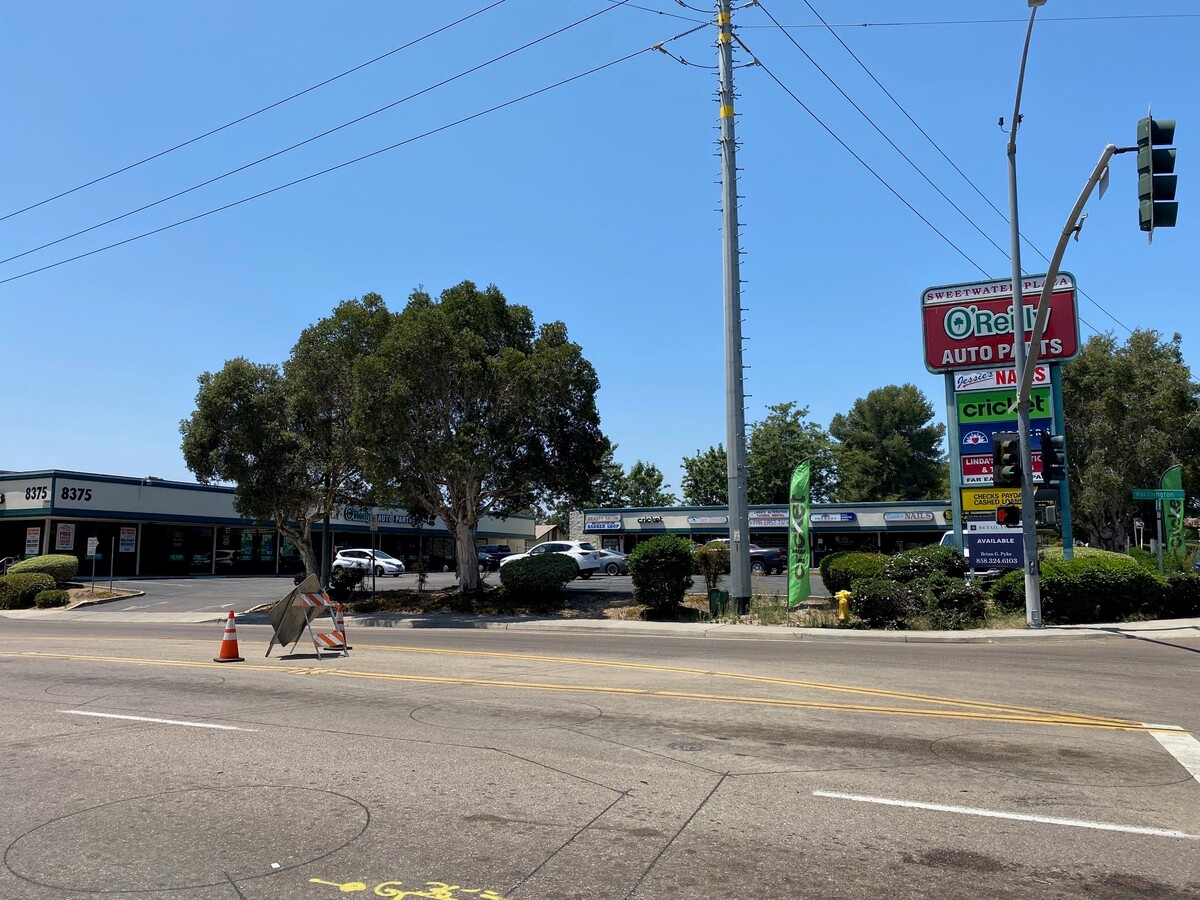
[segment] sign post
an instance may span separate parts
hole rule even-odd
[[[95,572],[96,566],[96,554],[98,547],[98,538],[94,537],[89,537],[87,541],[87,555],[92,561],[91,593],[94,595]]]

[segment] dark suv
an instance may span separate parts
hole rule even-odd
[[[486,544],[478,548],[477,557],[481,571],[498,571],[501,559],[513,554],[508,544]]]
[[[751,572],[756,575],[777,574],[787,572],[787,551],[779,548],[764,548],[754,544],[749,544]],[[703,548],[729,551],[729,538],[711,540]]]

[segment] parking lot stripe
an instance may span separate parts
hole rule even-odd
[[[1152,731],[1155,739],[1200,783],[1200,742],[1190,734],[1181,730],[1168,732]]]
[[[66,714],[86,716],[151,723],[223,730],[244,731],[257,731],[253,729],[218,724],[165,719],[107,713],[83,710],[59,710],[60,713]]]
[[[981,817],[1021,821],[1161,837],[1195,840],[1200,840],[1199,836],[1175,830],[1120,825],[1102,822],[1059,818],[982,809],[858,795],[817,790],[813,792],[813,796],[858,802]]]

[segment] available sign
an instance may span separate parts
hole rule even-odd
[[[1012,279],[971,283],[929,288],[922,293],[921,303],[926,368],[933,373],[1013,364]],[[1070,274],[1060,273],[1054,282],[1046,328],[1038,351],[1040,358],[1059,362],[1076,358],[1079,346],[1075,280]],[[1020,286],[1024,298],[1022,334],[1031,334],[1045,276],[1026,276]]]
[[[984,391],[1007,387],[1014,388],[1018,385],[1018,377],[1015,368],[1003,368],[957,372],[954,376],[954,388],[956,392]],[[1039,365],[1035,367],[1033,385],[1046,385],[1050,383],[1050,370],[1048,365]]]
[[[998,525],[988,522],[971,522],[967,523],[966,537],[969,565],[974,569],[993,568],[1022,568],[1024,563],[1024,552],[1021,530]]]

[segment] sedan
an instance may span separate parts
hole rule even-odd
[[[627,554],[609,550],[600,550],[599,552],[601,563],[599,570],[609,575],[623,575],[628,574]]]

